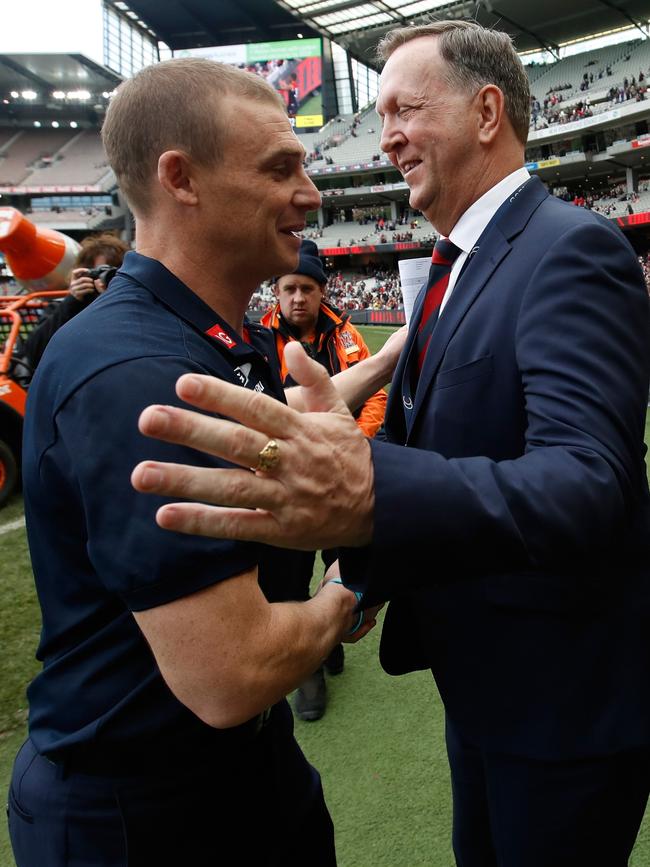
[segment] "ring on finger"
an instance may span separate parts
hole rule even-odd
[[[272,470],[278,465],[280,458],[280,449],[278,444],[274,439],[270,439],[258,454],[258,461],[255,471],[267,471]]]

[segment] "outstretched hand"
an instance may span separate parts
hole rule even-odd
[[[180,399],[199,408],[229,417],[216,419],[194,411],[165,406],[148,406],[140,416],[139,430],[148,436],[190,447],[241,466],[247,469],[217,469],[144,461],[133,470],[132,483],[138,491],[196,501],[169,504],[158,509],[157,522],[162,528],[184,533],[261,542],[283,547],[311,550],[343,545],[354,546],[369,543],[372,531],[373,472],[369,445],[333,386],[324,367],[310,359],[296,341],[285,347],[285,360],[292,378],[303,387],[304,412],[300,413],[263,394],[207,376],[187,373],[178,380],[176,390]],[[259,454],[271,438],[279,445],[279,462],[273,470],[251,472],[259,463]]]

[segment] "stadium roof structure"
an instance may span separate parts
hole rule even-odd
[[[650,0],[537,0],[531,3],[520,0],[218,0],[173,0],[163,3],[157,0],[109,0],[118,8],[136,13],[151,30],[172,49],[296,38],[298,32],[311,36],[321,34],[344,46],[354,56],[377,69],[374,49],[379,39],[387,30],[413,22],[421,22],[429,17],[474,19],[486,26],[507,31],[514,38],[518,52],[547,49],[555,52],[559,46],[589,36],[647,22],[650,17]]]
[[[111,91],[123,80],[120,76],[81,54],[53,54],[0,54],[0,93],[11,89],[24,90],[35,89],[41,91],[72,91],[81,89],[93,92]]]
[[[316,37],[321,34],[312,30],[296,16],[273,0],[178,0],[107,0],[118,10],[130,17],[134,17],[173,50],[295,39],[301,34],[305,37]]]
[[[51,53],[30,53],[12,54],[0,54],[0,93],[4,97],[0,106],[0,122],[21,126],[37,122],[74,121],[83,126],[93,126],[101,121],[107,102],[107,95],[124,79],[116,73],[81,54]],[[31,99],[21,98],[19,94],[32,91]],[[9,100],[8,96],[13,91],[12,96],[18,98]]]

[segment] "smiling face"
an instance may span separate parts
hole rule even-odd
[[[323,295],[323,287],[313,278],[306,275],[296,274],[292,274],[281,277],[278,281],[275,288],[283,317],[299,332],[300,337],[306,337],[314,331],[316,324]]]
[[[274,274],[291,272],[297,265],[301,239],[295,234],[304,229],[306,214],[320,206],[320,194],[303,169],[304,150],[282,109],[274,104],[237,97],[229,97],[220,102],[219,109],[226,134],[223,158],[213,167],[199,167],[201,195],[202,224],[211,235],[212,249],[227,257],[237,280],[260,282]]]
[[[410,189],[410,206],[421,211],[438,231],[448,235],[459,217],[476,198],[474,182],[480,174],[481,151],[478,141],[475,96],[449,84],[445,72],[445,64],[438,51],[437,38],[428,36],[415,39],[397,48],[387,61],[381,76],[377,110],[382,120],[381,146],[392,162],[402,173]]]

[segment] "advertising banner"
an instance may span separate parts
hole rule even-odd
[[[175,57],[199,56],[236,66],[263,77],[280,93],[287,107],[287,112],[294,126],[301,129],[318,129],[324,125],[321,90],[322,86],[322,44],[320,38],[312,38],[248,44],[208,47],[175,51]]]

